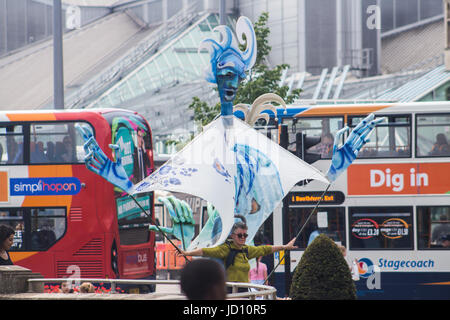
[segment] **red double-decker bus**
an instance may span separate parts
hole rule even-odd
[[[148,225],[152,222],[128,195],[85,167],[84,161],[85,153],[83,146],[84,141],[75,128],[76,124],[90,129],[104,152],[113,160],[114,155],[108,145],[112,143],[118,145],[124,167],[131,180],[136,183],[153,171],[153,161],[151,131],[147,121],[137,113],[119,109],[97,110],[0,111],[0,224],[8,225],[16,230],[13,246],[10,255],[14,263],[40,273],[47,278],[63,278],[67,277],[149,279],[155,277],[154,233],[149,232]],[[153,193],[139,195],[137,200],[150,216],[154,217],[154,204]]]

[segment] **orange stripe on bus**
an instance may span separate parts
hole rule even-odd
[[[330,106],[320,106],[316,107],[316,106],[310,108],[294,116],[296,117],[311,116],[329,116],[346,114],[355,115],[362,115],[371,113],[385,108],[391,106],[389,105],[365,106],[347,106],[334,105]]]
[[[7,116],[10,120],[11,121],[52,121],[56,120],[56,117],[54,113],[42,113],[38,112],[34,113],[33,112],[29,112],[29,113],[20,114],[10,113],[12,114],[7,114]]]
[[[16,263],[18,262],[25,259],[37,254],[39,252],[9,252],[10,257],[14,264],[18,264]]]
[[[8,175],[6,171],[0,171],[0,202],[7,202],[8,200]]]

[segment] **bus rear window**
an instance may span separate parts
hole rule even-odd
[[[150,240],[150,230],[149,232],[150,219],[137,205],[130,197],[121,197],[123,198],[116,199],[119,229],[120,243],[122,245],[134,245],[146,243]],[[136,199],[149,215],[152,212],[151,207],[153,202],[152,199],[152,193],[149,194],[139,195]]]
[[[413,243],[412,214],[413,210],[412,207],[349,207],[349,216],[350,250],[369,250],[392,249],[413,249]]]

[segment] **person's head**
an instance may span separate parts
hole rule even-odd
[[[323,136],[322,135],[321,142],[324,144],[329,145],[333,145],[334,143],[334,138],[332,134],[330,133],[328,133]]]
[[[0,225],[0,250],[9,250],[13,244],[14,236],[15,232],[14,229],[8,226],[4,225]]]
[[[234,224],[230,235],[235,245],[239,246],[243,246],[245,243],[248,236],[248,226],[243,222],[238,222]]]
[[[65,282],[61,283],[61,289],[62,293],[71,293],[72,291],[71,286],[68,282]]]
[[[442,245],[442,246],[446,248],[450,248],[450,234],[446,234],[448,235],[445,235],[441,237]]]
[[[68,150],[72,149],[72,140],[70,136],[65,136],[63,139],[63,143],[67,151]]]
[[[247,230],[248,232],[248,227],[246,223],[246,218],[242,215],[236,214],[235,217],[241,220],[234,223],[230,233],[229,238],[231,238],[234,244],[239,247],[244,245],[247,239],[248,235]]]
[[[436,143],[439,145],[443,145],[448,144],[447,140],[444,134],[443,133],[439,133],[438,135],[437,133],[436,139]]]
[[[43,152],[44,151],[44,147],[43,142],[40,141],[36,143],[36,150],[40,152]]]
[[[224,268],[217,262],[210,259],[201,258],[199,259],[195,259],[187,264],[183,269],[181,273],[180,284],[181,290],[189,300],[224,300],[226,297],[226,284]]]
[[[95,293],[95,289],[92,283],[89,282],[85,282],[80,285],[79,290],[80,293]]]

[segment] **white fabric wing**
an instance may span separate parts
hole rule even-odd
[[[211,203],[219,213],[220,217],[216,222],[221,225],[217,228],[211,222],[191,244],[190,249],[223,243],[228,236],[235,219],[233,214],[240,214],[246,218],[249,229],[247,242],[251,242],[258,229],[284,197],[297,182],[306,179],[316,179],[328,184],[327,178],[317,169],[298,158],[239,119],[232,117],[221,117],[214,121],[199,135],[190,143],[150,176],[134,186],[130,193],[134,194],[156,190],[164,190],[188,193],[202,198]]]

